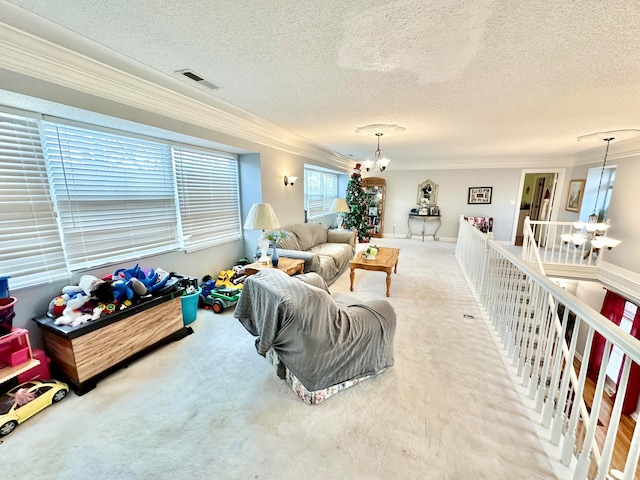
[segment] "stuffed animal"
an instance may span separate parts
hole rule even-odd
[[[50,315],[56,318],[62,315],[63,312],[66,307],[67,300],[70,299],[68,295],[61,295],[56,297],[50,302],[48,312],[49,310]]]
[[[84,308],[90,309],[92,305],[87,305],[92,299],[93,290],[103,281],[92,275],[83,275],[80,279],[77,286],[67,286],[62,289],[63,294],[62,297],[65,300],[66,304],[61,316],[57,317],[54,323],[57,325],[68,325],[75,326],[90,320],[97,319],[102,311],[94,307],[90,314],[84,312]]]
[[[156,270],[152,269],[147,272],[137,264],[134,267],[127,269],[122,268],[115,271],[113,277],[122,277],[127,283],[128,287],[132,288],[135,294],[142,296],[156,291],[165,286],[170,277],[169,273],[159,268]],[[138,282],[138,281],[144,285],[145,291]]]
[[[130,300],[134,297],[134,292],[129,283],[122,279],[115,279],[111,281],[111,286],[113,294],[114,301],[115,301],[121,304],[126,300]]]

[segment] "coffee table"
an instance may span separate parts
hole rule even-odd
[[[278,265],[276,268],[283,271],[289,275],[301,274],[304,273],[304,260],[285,257],[279,257]],[[245,274],[248,276],[255,274],[262,270],[270,268],[274,268],[271,262],[264,264],[256,261],[256,262],[245,266]]]
[[[386,296],[390,297],[391,274],[392,268],[396,274],[397,272],[397,266],[399,257],[400,249],[383,247],[378,247],[378,253],[375,260],[368,260],[359,253],[354,259],[350,261],[350,291],[353,291],[353,286],[355,274],[355,269],[360,269],[372,271],[382,271],[386,272]]]

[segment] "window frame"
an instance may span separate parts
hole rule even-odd
[[[305,165],[304,170],[304,208],[307,213],[307,219],[310,220],[318,219],[335,213],[331,209],[334,200],[338,197],[339,179],[339,174],[334,172],[319,168],[310,167]],[[317,188],[310,183],[313,181],[318,183],[319,193],[314,192],[312,194],[309,190]],[[313,200],[317,204],[321,204],[321,207],[310,204]],[[310,197],[321,197],[316,199]]]
[[[15,274],[16,267],[25,257],[24,248],[18,249],[12,247],[8,258],[14,263],[3,269],[2,252],[8,248],[4,241],[0,242],[0,276],[8,275],[11,289],[35,286],[65,279],[69,281],[74,273],[96,268],[123,263],[183,249],[186,253],[243,239],[241,222],[239,168],[239,155],[184,142],[178,143],[164,138],[145,135],[59,118],[49,117],[45,120],[41,114],[1,106],[0,111],[0,120],[5,116],[12,116],[29,123],[32,133],[32,144],[28,147],[40,151],[34,154],[38,159],[41,197],[46,197],[50,211],[51,234],[57,240],[60,259],[57,272],[48,271],[46,261],[41,262],[31,276]],[[120,255],[120,247],[114,247],[98,259],[71,260],[65,240],[65,232],[57,203],[62,201],[59,187],[56,198],[54,191],[53,173],[49,167],[50,160],[45,145],[45,130],[52,125],[59,125],[69,129],[79,129],[123,138],[133,142],[150,142],[158,146],[159,151],[166,152],[159,161],[166,179],[170,180],[170,187],[166,183],[161,185],[163,202],[170,202],[162,208],[167,212],[170,241],[156,248],[128,251],[126,255]],[[185,189],[176,174],[174,151],[186,149],[208,158],[222,158],[229,176],[219,175],[222,170],[215,167],[216,188],[224,189],[223,194],[217,196],[218,201],[206,204],[200,214],[204,218],[220,218],[218,214],[223,207],[226,211],[226,216],[215,231],[222,232],[222,236],[208,235],[208,241],[195,246],[185,239],[180,208],[180,189]],[[134,169],[145,168],[145,162],[136,160],[132,164]],[[9,201],[0,195],[0,209]],[[205,175],[212,165],[203,165],[202,171]],[[22,205],[30,205],[33,200],[20,200]],[[37,237],[38,233],[26,232],[28,238]],[[19,185],[13,191],[30,190]],[[7,157],[8,153],[0,151],[0,155],[4,154],[3,162]],[[65,180],[57,186],[66,185]],[[7,225],[0,222],[0,228]],[[0,167],[0,171],[5,166],[5,162]],[[193,170],[191,176],[198,175]],[[21,181],[21,173],[16,173]],[[103,179],[106,173],[100,172]]]

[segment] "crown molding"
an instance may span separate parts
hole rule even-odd
[[[177,79],[169,77],[165,80],[175,85],[176,89],[166,87],[101,62],[82,54],[6,24],[0,22],[0,68],[23,75],[177,120],[282,151],[346,168],[353,167],[353,159],[331,151],[270,122],[225,103],[214,97],[206,102],[181,93],[177,90],[194,90]],[[220,106],[214,106],[207,103],[215,103]]]
[[[600,265],[599,280],[602,284],[636,304],[640,304],[640,274],[607,262],[602,261]]]
[[[574,162],[571,156],[553,158],[545,157],[527,157],[497,158],[451,159],[435,159],[431,161],[427,160],[417,165],[404,164],[400,161],[395,162],[393,158],[388,168],[393,168],[393,170],[446,170],[469,169],[509,169],[540,168],[545,169],[563,167],[572,167]]]
[[[618,142],[612,141],[607,155],[607,162],[614,162],[617,160],[640,155],[640,137],[636,137]],[[594,164],[602,164],[606,147],[605,141],[596,145],[598,146],[574,155],[574,165],[578,166]]]

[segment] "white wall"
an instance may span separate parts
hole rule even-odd
[[[520,196],[518,190],[521,173],[521,169],[468,169],[400,171],[393,171],[392,164],[385,172],[375,175],[387,179],[384,226],[384,236],[392,236],[394,224],[397,238],[403,237],[408,233],[407,220],[410,210],[417,207],[418,185],[427,180],[431,180],[438,185],[438,206],[440,207],[442,224],[437,235],[443,240],[455,240],[458,232],[458,222],[460,215],[494,217],[494,238],[499,241],[509,242],[513,226],[514,217],[517,213]],[[467,205],[469,187],[493,187],[492,203],[487,205]],[[413,231],[418,231],[414,226]]]
[[[640,228],[638,201],[640,190],[640,154],[618,160],[614,162],[617,166],[617,172],[607,218],[613,223],[608,233],[611,237],[623,240],[621,244],[606,254],[604,259],[608,262],[640,274],[640,250],[639,246]]]
[[[610,251],[604,251],[603,261],[636,273],[640,273],[640,250],[639,246],[640,232],[639,211],[637,207],[640,184],[640,154],[625,155],[623,159],[615,157],[616,152],[613,143],[610,150],[611,159],[606,165],[617,165],[617,172],[607,216],[612,225],[607,235],[623,241],[620,245]],[[567,186],[571,179],[586,179],[590,168],[597,168],[602,166],[602,161],[576,166],[569,171],[565,184],[564,195],[561,199],[560,221],[575,221],[579,220],[579,214],[565,211]]]

